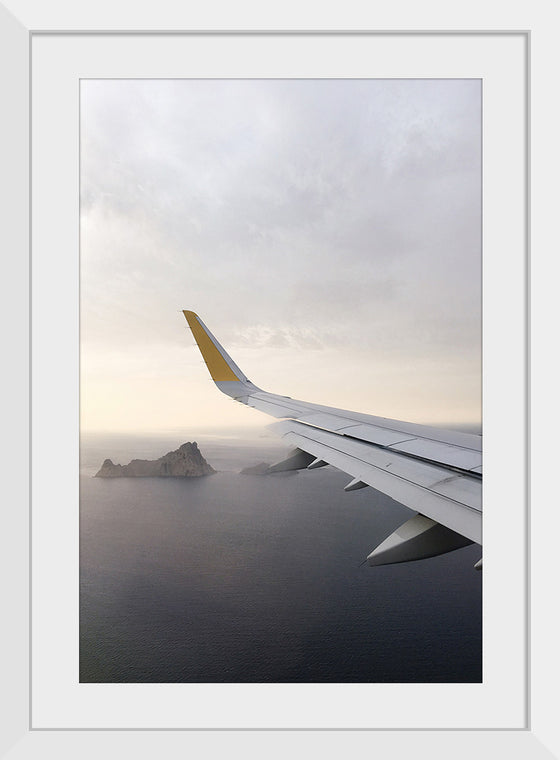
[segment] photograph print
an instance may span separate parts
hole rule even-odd
[[[82,79],[80,95],[80,683],[481,683],[482,654],[481,81],[477,79]]]

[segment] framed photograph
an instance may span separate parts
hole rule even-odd
[[[203,739],[218,750],[230,736],[256,751],[269,744],[272,730],[280,752],[296,739],[301,747],[318,738],[351,750],[373,740],[403,757],[420,744],[437,757],[454,752],[507,751],[514,756],[545,757],[555,742],[543,680],[529,688],[530,659],[527,461],[527,343],[529,34],[525,31],[384,33],[372,31],[212,33],[209,29],[125,30],[121,23],[105,34],[87,24],[66,31],[5,13],[2,30],[14,63],[10,89],[15,123],[29,127],[29,142],[14,127],[13,140],[20,161],[30,147],[29,196],[20,191],[21,221],[28,213],[31,248],[31,510],[14,518],[20,555],[13,619],[21,626],[9,686],[17,696],[6,748],[17,742],[14,756],[32,756],[48,738],[69,753],[90,739],[100,752],[105,745],[163,751]],[[481,677],[464,676],[455,664],[446,676],[430,682],[423,669],[419,678],[317,678],[225,679],[200,676],[140,678],[107,675],[91,623],[87,667],[80,657],[80,509],[80,411],[83,429],[102,413],[91,392],[95,373],[116,390],[113,407],[104,413],[135,431],[135,382],[125,400],[113,379],[121,371],[122,347],[112,328],[131,346],[134,322],[141,330],[128,357],[138,361],[145,344],[160,366],[169,364],[166,342],[143,334],[138,301],[144,293],[157,320],[169,287],[160,267],[178,268],[178,255],[206,258],[230,236],[232,260],[221,276],[200,263],[206,294],[241,287],[236,270],[260,250],[253,241],[275,225],[272,212],[288,215],[266,242],[277,258],[296,241],[307,258],[304,278],[310,283],[321,264],[304,237],[282,237],[284,230],[306,227],[297,213],[309,215],[319,175],[292,174],[281,152],[268,167],[299,200],[285,207],[285,196],[262,200],[266,182],[244,164],[244,191],[216,200],[216,171],[240,159],[250,112],[262,120],[250,138],[257,142],[276,129],[281,113],[293,130],[295,109],[315,109],[315,118],[333,118],[325,105],[337,97],[339,122],[329,131],[349,145],[345,166],[325,161],[326,172],[344,172],[355,183],[359,168],[367,172],[355,119],[368,117],[388,136],[402,106],[415,111],[418,141],[427,140],[420,100],[428,98],[440,120],[433,126],[434,144],[422,143],[412,175],[434,193],[421,165],[423,152],[435,150],[447,127],[456,130],[461,108],[439,108],[441,102],[479,103],[460,137],[482,143],[482,294],[482,422],[484,433],[484,546]],[[271,349],[303,351],[325,337],[312,329],[308,313],[320,310],[318,294],[308,291],[307,325],[274,335],[261,323],[258,335],[238,318],[228,337],[242,350],[233,356],[243,367],[243,336],[264,350],[263,380],[278,372]],[[184,325],[183,368],[197,374],[194,386],[205,416],[217,396]],[[199,233],[209,200],[227,205],[228,217],[212,239]],[[177,165],[189,166],[197,182],[186,219],[177,212],[185,185],[177,182]],[[291,252],[283,263],[288,281],[276,283],[278,290],[306,298],[296,274],[299,256]],[[239,298],[256,309],[273,282],[261,278]],[[216,398],[232,426],[257,413]],[[431,226],[409,206],[405,223],[412,235]],[[164,220],[167,238],[158,240],[147,212],[164,214],[174,209]],[[194,423],[202,453],[213,432],[202,417]],[[172,419],[177,377],[169,377],[169,396],[158,408]],[[387,124],[382,126],[371,88],[382,86]],[[95,337],[114,350],[110,370],[95,350]],[[361,185],[345,208],[360,223]],[[359,280],[346,278],[339,307],[350,311],[349,293]],[[106,322],[117,299],[126,318],[117,326]],[[157,119],[171,142],[157,143],[149,116]],[[458,252],[472,241],[472,231],[455,232]],[[321,189],[326,206],[335,207],[327,174]],[[183,132],[171,134],[170,123],[191,124],[187,147]],[[336,214],[323,244],[332,256]],[[201,304],[172,302],[175,317],[182,308],[202,311]],[[418,282],[435,299],[434,279],[417,276]],[[227,324],[227,312],[209,304],[219,322],[211,330]],[[152,167],[122,182],[131,165]],[[384,240],[394,260],[402,241]],[[388,268],[379,287],[385,293],[393,285]],[[147,362],[134,365],[150,387]],[[356,248],[368,241],[368,228],[354,238]],[[27,242],[19,227],[13,229],[21,251]],[[250,216],[244,210],[260,198],[263,204]],[[80,371],[93,373],[80,392]],[[142,180],[151,177],[160,183],[157,193]],[[543,731],[535,732],[539,704]],[[287,300],[278,296],[274,308],[284,309]],[[455,268],[462,266],[463,254],[455,252]],[[403,326],[403,354],[410,349]],[[326,279],[316,274],[317,292]],[[179,410],[177,428],[187,425]],[[240,231],[240,218],[253,227]],[[91,271],[104,255],[101,271]],[[328,143],[314,148],[328,154]],[[189,293],[202,292],[194,281]],[[451,230],[438,230],[450,241]]]

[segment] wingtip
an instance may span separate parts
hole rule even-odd
[[[216,382],[239,382],[246,379],[241,371],[216,339],[195,312],[188,310],[183,310],[184,315],[191,330],[212,378]]]
[[[182,310],[184,316],[189,326],[194,334],[197,329],[201,326],[201,320],[199,316],[195,312],[191,310]]]

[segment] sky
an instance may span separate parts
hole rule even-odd
[[[186,441],[202,433],[225,435],[261,434],[274,419],[237,403],[220,393],[212,383],[181,310],[195,310],[253,383],[265,390],[313,402],[408,421],[451,427],[481,423],[481,89],[479,80],[81,80],[80,193],[81,349],[81,431],[183,433]]]

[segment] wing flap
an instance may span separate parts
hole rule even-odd
[[[390,448],[396,451],[409,454],[463,470],[469,471],[481,466],[481,453],[473,450],[429,440],[415,438],[409,440],[390,445]]]
[[[476,543],[482,544],[482,516],[480,503],[481,483],[479,479],[456,473],[450,474],[449,470],[427,463],[415,460],[387,449],[377,448],[358,441],[351,441],[340,435],[301,424],[290,420],[270,426],[290,444],[332,465],[374,488],[381,491],[402,504],[465,536]]]

